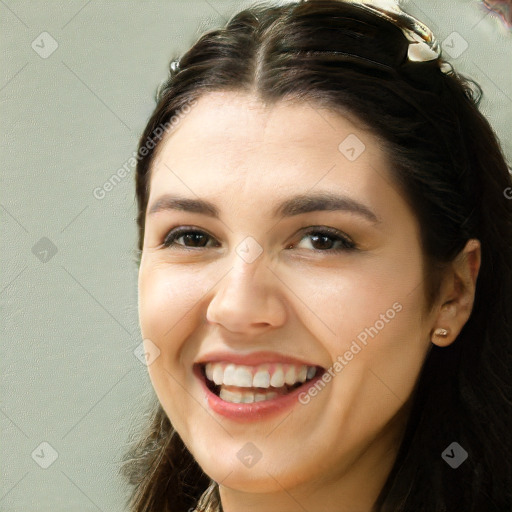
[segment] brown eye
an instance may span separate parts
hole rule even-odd
[[[310,227],[302,237],[301,241],[307,238],[311,238],[310,248],[317,252],[336,252],[356,250],[357,246],[344,234],[336,229],[325,227]],[[170,231],[166,236],[162,245],[168,248],[181,246],[185,249],[196,249],[207,248],[208,240],[215,240],[211,236],[202,230],[194,229],[185,226],[181,226]],[[219,247],[218,242],[209,247]],[[176,241],[183,239],[180,243]],[[290,249],[293,245],[288,247]]]
[[[169,247],[177,245],[181,245],[187,248],[203,248],[209,238],[211,239],[210,235],[200,230],[191,229],[186,227],[180,227],[170,231],[167,235],[163,243],[164,247]],[[177,243],[175,242],[183,237],[183,243]]]
[[[311,227],[301,239],[311,238],[311,243],[312,249],[318,252],[334,252],[355,250],[356,246],[348,237],[341,232],[332,228],[322,227]]]

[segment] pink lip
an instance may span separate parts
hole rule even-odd
[[[205,395],[206,400],[208,405],[211,410],[220,415],[239,422],[252,422],[266,419],[285,411],[300,403],[298,399],[300,394],[307,393],[310,387],[314,386],[317,381],[319,381],[324,373],[320,372],[312,379],[296,389],[285,395],[279,396],[273,399],[259,402],[247,403],[232,403],[223,400],[210,390],[207,386],[206,381],[201,369],[201,365],[195,364],[193,368],[193,372],[199,380]]]
[[[319,366],[319,365],[297,359],[293,357],[283,355],[272,352],[264,351],[251,353],[246,355],[239,354],[235,354],[225,351],[223,352],[216,352],[204,355],[200,360],[196,361],[197,364],[204,364],[210,362],[229,362],[240,365],[258,365],[266,363],[278,363],[313,366]]]

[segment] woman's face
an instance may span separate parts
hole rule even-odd
[[[162,406],[191,453],[209,476],[229,488],[253,492],[273,492],[309,484],[311,491],[332,484],[359,467],[361,475],[376,474],[380,466],[389,469],[406,414],[406,404],[430,345],[431,318],[423,317],[424,288],[418,223],[407,203],[391,182],[388,162],[375,137],[340,115],[307,103],[282,103],[267,109],[252,96],[229,92],[205,94],[165,140],[153,165],[139,281],[139,315],[146,351],[150,353],[149,376]],[[305,378],[301,365],[324,368],[294,391],[282,385]],[[210,378],[222,383],[222,399],[206,387],[203,367],[207,362]],[[170,231],[180,226],[188,227],[168,247],[163,244]],[[213,207],[204,210],[191,202],[206,201]],[[189,201],[174,204],[167,195]],[[329,204],[326,195],[340,198]]]

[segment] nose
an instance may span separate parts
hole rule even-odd
[[[262,331],[282,326],[286,318],[286,310],[283,299],[280,293],[281,282],[267,265],[263,257],[249,263],[235,255],[235,264],[221,280],[215,293],[207,308],[206,317],[209,323],[220,325],[231,332],[247,335],[255,335]]]

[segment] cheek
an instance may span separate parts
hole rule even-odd
[[[422,282],[421,267],[419,263],[411,262],[396,269],[391,265],[370,264],[340,272],[331,272],[326,279],[309,277],[297,282],[305,289],[299,294],[307,299],[304,303],[316,314],[320,324],[327,325],[336,340],[331,344],[334,349],[341,350],[355,338],[363,342],[395,329],[399,329],[400,325],[407,324],[410,333],[420,328],[420,311],[422,304]]]
[[[375,279],[361,280],[352,288],[347,285],[336,295],[326,297],[323,320],[327,315],[331,317],[330,327],[336,332],[336,337],[329,337],[329,351],[333,364],[332,369],[334,376],[331,382],[331,392],[336,406],[317,412],[325,415],[325,422],[331,424],[336,436],[343,435],[346,440],[356,444],[376,434],[389,421],[394,417],[409,398],[416,382],[428,347],[421,330],[422,287],[417,287],[411,294],[411,287],[406,285],[406,281],[388,280],[388,286],[380,288],[385,282],[376,283]]]
[[[200,284],[202,280],[191,272],[184,272],[170,266],[154,266],[149,268],[149,264],[146,268],[141,268],[139,279],[139,318],[143,336],[160,340],[183,339],[184,332],[192,317],[197,315],[195,310],[202,295],[207,290]]]
[[[340,321],[340,332],[346,331],[346,335],[338,336],[343,348],[336,349],[336,357],[341,354],[344,361],[343,378],[338,380],[336,384],[340,393],[344,393],[343,387],[353,389],[352,399],[354,407],[353,417],[355,426],[365,424],[377,426],[397,412],[400,407],[407,402],[413,390],[430,343],[423,330],[421,315],[423,300],[423,286],[411,287],[408,279],[400,280],[396,279],[378,293],[361,293],[352,300],[354,316]],[[357,407],[357,404],[366,404],[366,407]]]
[[[421,315],[423,303],[423,285],[420,261],[411,257],[399,267],[384,264],[381,269],[377,265],[369,266],[360,271],[334,277],[324,289],[324,295],[311,293],[309,297],[316,298],[316,305],[310,304],[312,309],[319,312],[320,319],[335,335],[323,338],[333,362],[342,358],[342,363],[333,370],[346,376],[338,381],[349,379],[358,391],[354,393],[366,398],[375,397],[387,398],[393,403],[407,400],[416,380],[429,345]]]
[[[182,391],[191,383],[187,383],[187,367],[183,362],[183,351],[197,328],[198,311],[196,309],[204,287],[195,277],[193,272],[183,272],[168,265],[150,264],[141,267],[139,274],[139,321],[143,338],[151,340],[160,350],[159,356],[147,368],[154,389],[166,413],[175,427],[182,433],[185,429],[186,410],[190,409],[190,398]]]

